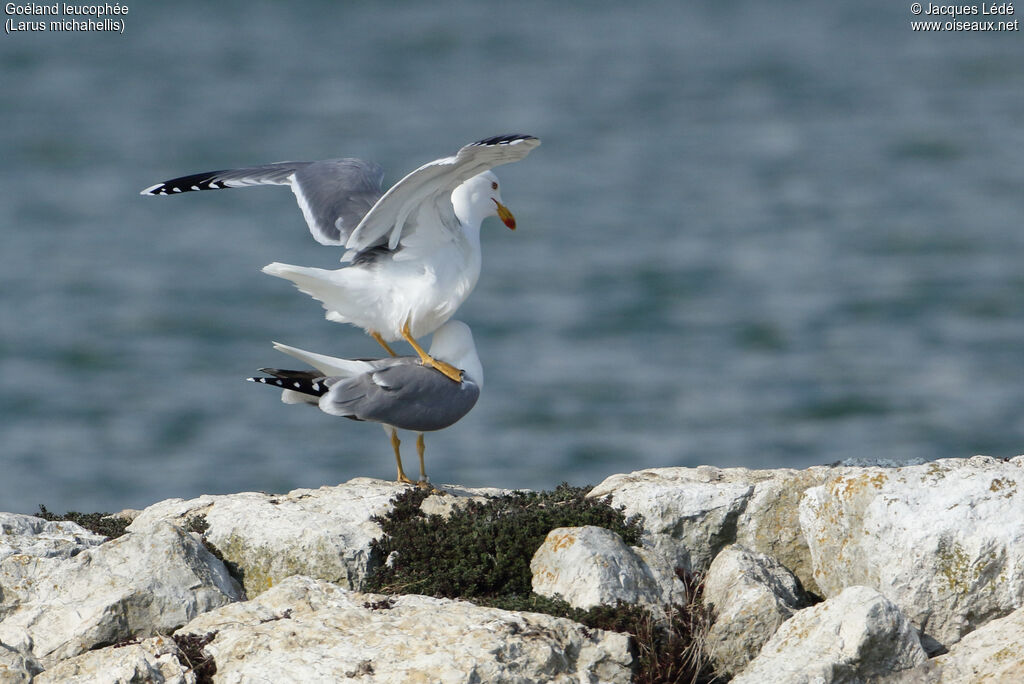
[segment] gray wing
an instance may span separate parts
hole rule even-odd
[[[417,362],[394,363],[379,370],[349,379],[328,378],[326,382],[330,389],[321,399],[320,408],[327,413],[387,424],[399,428],[422,432],[442,429],[455,423],[470,411],[479,398],[480,388],[467,374],[461,383],[455,383],[436,370],[422,366]]]
[[[152,186],[142,191],[142,195],[168,195],[194,191],[265,185],[287,185],[292,188],[313,237],[323,245],[343,245],[359,223],[382,195],[383,171],[378,164],[352,158],[308,162],[282,162],[246,168],[211,171],[175,178]]]

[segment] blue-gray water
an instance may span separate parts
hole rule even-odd
[[[272,260],[332,268],[340,251],[314,244],[287,188],[252,188],[157,199],[138,196],[142,187],[184,173],[278,160],[357,156],[383,163],[390,181],[481,136],[512,132],[537,134],[544,144],[520,164],[500,168],[504,197],[520,223],[514,234],[492,220],[484,226],[484,270],[476,291],[458,315],[473,327],[488,377],[480,403],[460,424],[427,439],[427,468],[435,482],[537,488],[597,482],[608,474],[647,467],[698,464],[801,467],[853,457],[899,459],[1024,452],[1024,44],[1019,33],[912,33],[909,3],[874,2],[428,3],[129,2],[125,34],[0,35],[0,221],[0,510],[111,510],[206,493],[315,487],[359,476],[394,477],[393,459],[382,429],[279,403],[276,393],[241,380],[260,366],[286,363],[270,339],[337,355],[365,356],[380,351],[361,331],[325,321],[317,303],[258,270]]]

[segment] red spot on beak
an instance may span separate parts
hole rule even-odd
[[[492,198],[496,205],[498,216],[503,223],[511,230],[515,230],[516,226],[516,222],[514,217],[510,211],[506,207],[496,200]]]

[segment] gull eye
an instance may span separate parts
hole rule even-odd
[[[493,191],[498,189],[498,183],[496,182],[492,182],[491,186]]]

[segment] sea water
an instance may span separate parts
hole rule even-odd
[[[186,173],[282,160],[356,156],[381,162],[390,184],[417,166],[486,136],[522,131],[544,141],[525,161],[496,170],[519,227],[513,234],[494,219],[483,225],[483,276],[457,317],[472,325],[487,377],[480,403],[459,425],[427,437],[427,470],[434,483],[538,488],[598,482],[609,474],[662,466],[801,467],[851,458],[924,459],[1024,452],[1024,163],[1024,44],[1017,33],[914,33],[908,8],[884,2],[697,3],[257,2],[125,3],[124,32],[26,32],[0,37],[0,214],[3,220],[0,298],[0,510],[119,510],[167,498],[252,490],[275,492],[395,474],[390,446],[382,429],[279,403],[276,392],[243,381],[258,368],[295,363],[271,349],[271,339],[335,356],[377,356],[381,350],[359,330],[325,321],[319,304],[259,269],[273,260],[333,269],[341,251],[314,243],[287,188],[253,188],[156,198],[138,196],[142,187]],[[405,469],[416,471],[411,438]]]

